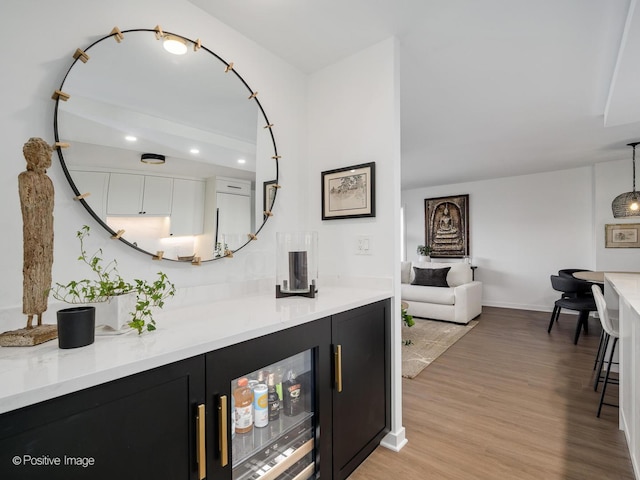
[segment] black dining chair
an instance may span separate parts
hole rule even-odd
[[[582,282],[584,282],[584,289],[581,289],[578,294],[563,293],[562,297],[581,296],[592,296],[591,287],[591,282],[575,278],[573,274],[577,272],[589,272],[592,270],[584,269],[570,268],[572,269],[560,269],[558,272],[558,276],[575,280]]]
[[[550,333],[554,323],[558,321],[562,308],[579,312],[578,319],[574,336],[574,344],[577,344],[581,330],[584,329],[585,333],[588,333],[588,318],[590,313],[596,311],[597,309],[593,296],[586,293],[591,290],[591,283],[589,282],[557,275],[550,275],[552,287],[557,291],[562,292],[562,297],[555,301],[554,308],[550,320],[548,328],[548,333]]]

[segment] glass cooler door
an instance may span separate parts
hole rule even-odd
[[[233,480],[307,479],[314,477],[316,469],[315,448],[315,398],[314,357],[311,349],[252,372],[248,372],[232,381],[230,402],[232,447],[231,452]]]

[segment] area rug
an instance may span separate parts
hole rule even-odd
[[[413,378],[473,328],[479,321],[473,320],[466,325],[415,318],[415,325],[411,327],[403,326],[402,331],[403,344],[402,349],[402,376],[409,379]]]

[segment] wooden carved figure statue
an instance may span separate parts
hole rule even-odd
[[[27,315],[27,329],[33,329],[33,317],[37,315],[37,326],[42,325],[42,315],[47,309],[48,292],[52,281],[53,247],[53,220],[54,190],[52,180],[46,175],[46,171],[51,165],[52,147],[41,138],[30,138],[24,146],[23,151],[27,166],[27,170],[18,175],[19,192],[23,221],[23,313]]]

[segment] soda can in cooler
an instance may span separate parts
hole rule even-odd
[[[254,387],[254,423],[255,427],[264,427],[268,425],[268,388],[266,384],[259,384]]]

